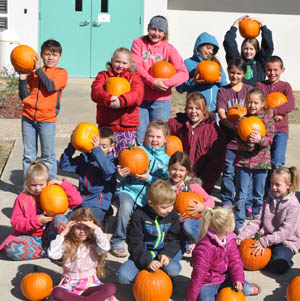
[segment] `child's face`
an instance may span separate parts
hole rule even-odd
[[[99,144],[101,145],[99,145],[102,150],[104,154],[105,155],[106,155],[110,152],[111,152],[113,148],[113,144],[111,142],[110,138],[103,138],[99,137]]]
[[[164,134],[162,130],[157,128],[151,127],[147,130],[145,137],[144,144],[147,145],[148,145],[154,149],[158,149],[161,148],[165,145],[167,138]]]
[[[246,106],[248,114],[252,115],[256,115],[264,106],[264,103],[261,98],[259,94],[251,94],[246,101]]]
[[[112,67],[114,71],[118,73],[122,73],[124,70],[128,69],[130,65],[130,61],[127,54],[125,53],[120,52],[116,57],[112,59]]]
[[[178,186],[182,183],[186,177],[188,173],[188,172],[185,166],[182,165],[178,162],[176,162],[168,167],[169,172],[170,176],[170,179],[173,185]]]
[[[37,176],[32,178],[30,183],[28,185],[28,189],[29,193],[33,196],[39,196],[41,192],[42,189],[46,186],[47,186],[47,178],[44,176]]]
[[[277,198],[281,199],[286,196],[289,192],[290,184],[288,186],[284,180],[283,176],[274,174],[271,178],[271,188],[273,195]]]
[[[154,203],[150,200],[148,200],[148,202],[149,206],[153,208],[157,215],[164,217],[168,216],[172,211],[174,208],[174,203],[160,204],[152,204]]]
[[[236,85],[242,82],[243,77],[244,79],[245,74],[243,70],[235,66],[231,66],[229,70],[228,68],[228,74],[229,80],[231,84],[232,85]]]
[[[185,111],[189,120],[190,120],[191,124],[195,126],[196,125],[200,123],[203,119],[205,117],[201,109],[198,105],[191,101],[188,101],[186,105]]]
[[[242,48],[242,54],[245,59],[250,60],[254,59],[255,55],[256,55],[256,51],[254,47],[251,43],[247,42],[245,42]]]
[[[269,82],[274,83],[278,82],[280,79],[281,74],[284,72],[285,68],[281,66],[280,62],[269,62],[266,64],[265,71]]]
[[[43,59],[44,66],[49,67],[53,67],[57,66],[58,63],[60,59],[61,55],[61,54],[57,51],[52,52],[50,49],[46,48],[41,54],[41,58]]]
[[[73,230],[74,232],[75,237],[82,241],[84,241],[90,236],[91,232],[91,228],[90,228],[82,223],[79,223],[75,225]]]
[[[203,44],[198,47],[198,52],[200,53],[203,60],[206,60],[211,57],[214,53],[214,48],[215,46],[211,44]]]
[[[161,41],[162,41],[165,36],[165,34],[162,30],[154,28],[148,28],[148,36],[151,42],[153,43],[157,43]]]

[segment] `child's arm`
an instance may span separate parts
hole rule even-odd
[[[59,165],[60,169],[64,171],[65,172],[73,173],[77,173],[77,170],[80,164],[80,156],[75,156],[77,157],[73,158],[72,157],[75,152],[75,149],[71,143],[69,143],[67,147],[64,151],[60,158]]]
[[[191,184],[192,190],[193,192],[197,193],[204,199],[204,203],[202,204],[206,207],[213,208],[215,207],[215,202],[213,198],[204,190],[200,184],[196,183],[195,184]]]
[[[67,195],[69,203],[69,208],[74,208],[79,206],[82,202],[82,198],[79,191],[78,192],[77,188],[65,179],[64,178],[61,182],[60,186],[64,189]]]
[[[287,83],[286,84],[286,88],[282,93],[287,97],[288,101],[284,104],[278,107],[273,108],[273,114],[274,116],[278,115],[282,115],[283,116],[289,113],[293,110],[295,109],[295,100],[291,85]]]
[[[106,83],[109,78],[109,77],[105,71],[100,71],[102,72],[99,72],[96,78],[93,82],[91,88],[91,100],[103,106],[108,107],[109,107],[111,98],[112,96],[110,93],[106,92],[105,87]]]
[[[274,120],[273,118],[269,116],[267,120],[263,123],[265,123],[266,130],[266,134],[265,136],[261,136],[261,141],[259,142],[259,146],[262,148],[264,148],[271,145],[272,144],[275,130],[275,125]]]
[[[21,73],[20,72],[19,79],[19,96],[21,100],[22,100],[29,96],[30,94],[30,89],[27,83],[27,79],[29,74]]]
[[[47,253],[49,258],[57,260],[62,258],[63,254],[63,248],[64,236],[58,234],[55,239],[50,242],[50,245],[48,249],[47,248]]]

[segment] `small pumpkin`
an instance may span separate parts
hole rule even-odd
[[[147,170],[149,166],[149,159],[147,154],[142,148],[129,145],[128,149],[123,149],[121,152],[119,156],[119,163],[123,169],[125,167],[129,168],[130,172],[131,175],[140,174],[144,174]]]
[[[136,300],[137,301],[168,301],[172,295],[173,287],[172,282],[169,276],[165,272],[159,269],[154,272],[150,272],[146,270],[141,270],[136,277],[133,284],[133,294]]]
[[[174,135],[169,135],[167,139],[165,151],[170,157],[176,152],[179,151],[179,152],[183,152],[183,146],[181,141],[180,138]]]
[[[245,38],[256,38],[259,34],[260,30],[260,26],[258,22],[254,20],[246,19],[239,21],[239,31],[242,37]]]
[[[49,296],[50,295],[53,288],[53,282],[51,278],[48,274],[44,273],[38,272],[36,265],[34,268],[34,272],[28,274],[22,279],[21,284],[21,291],[23,295],[27,300],[36,301],[41,300]]]
[[[216,301],[244,301],[246,300],[245,296],[242,292],[238,292],[234,290],[230,287],[226,287],[222,289],[217,296]]]
[[[112,96],[116,96],[119,97],[119,96],[129,92],[131,91],[131,87],[129,82],[127,79],[120,77],[110,77],[107,81],[105,87],[106,92],[110,93]]]
[[[40,194],[40,203],[42,208],[44,212],[46,212],[47,216],[54,216],[58,214],[63,214],[67,211],[68,207],[68,198],[63,188],[58,185],[54,184],[55,185],[49,185],[43,188]]]
[[[183,214],[189,214],[192,212],[188,210],[187,211],[188,206],[193,205],[195,205],[196,202],[194,201],[200,201],[198,202],[204,203],[204,201],[202,197],[197,193],[191,192],[179,192],[181,193],[177,194],[175,203],[174,208],[178,213]],[[197,219],[201,217],[201,213],[198,213],[194,215],[189,218],[196,219]]]
[[[93,149],[92,138],[93,136],[97,136],[99,135],[99,131],[97,126],[91,123],[83,122],[82,122],[78,124],[73,133],[71,143],[76,150],[83,152],[88,152],[92,150]]]
[[[286,300],[289,301],[299,301],[300,299],[300,276],[296,276],[296,277],[292,279],[292,280],[289,284],[286,293]]]
[[[230,108],[227,113],[227,118],[229,121],[233,123],[237,121],[243,117],[247,114],[247,108],[245,106],[241,105],[235,105],[231,107]]]
[[[10,56],[11,62],[15,70],[18,72],[24,73],[31,72],[34,70],[35,64],[34,58],[38,55],[34,49],[29,46],[25,45],[19,45],[13,49]]]
[[[264,124],[261,120],[261,119],[255,116],[249,116],[251,117],[246,117],[244,118],[239,122],[237,132],[238,130],[238,134],[243,141],[248,141],[250,135],[253,131],[258,130],[261,135],[264,136],[266,135],[266,129]]]
[[[266,96],[266,103],[267,109],[271,109],[282,105],[288,101],[287,97],[282,93],[280,92],[272,92]]]
[[[220,77],[221,71],[220,65],[217,62],[213,61],[202,61],[197,65],[196,72],[198,75],[199,73],[199,79],[209,83],[213,83],[217,82],[218,78]]]
[[[149,71],[150,75],[155,78],[160,78],[167,79],[172,77],[176,74],[176,70],[174,66],[170,62],[164,61],[159,61],[154,63],[153,64]]]

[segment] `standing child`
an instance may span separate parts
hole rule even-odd
[[[101,223],[108,212],[110,208],[116,186],[116,159],[108,153],[112,151],[113,146],[114,134],[110,128],[100,128],[99,135],[92,138],[93,149],[88,153],[82,153],[78,156],[74,157],[75,149],[70,142],[60,158],[60,167],[64,172],[75,173],[79,175],[79,190],[83,200],[82,205],[91,209],[98,220]]]
[[[128,49],[123,47],[115,50],[111,59],[111,62],[107,64],[107,71],[103,71],[99,72],[92,85],[91,96],[92,100],[97,103],[97,121],[99,128],[104,127],[108,127],[112,129],[114,133],[114,144],[113,153],[116,158],[118,157],[120,152],[129,145],[134,145],[136,140],[136,131],[137,127],[140,123],[139,114],[139,106],[142,102],[144,91],[144,86],[141,77],[136,71],[136,67],[134,64],[131,53]],[[130,91],[117,97],[118,96],[113,96],[104,89],[107,82],[111,77],[119,77],[124,78],[130,82]]]
[[[168,167],[169,157],[165,152],[165,145],[169,132],[167,125],[161,120],[157,120],[149,123],[145,136],[144,146],[140,146],[147,154],[149,161],[149,166],[145,174],[139,175],[130,175],[130,169],[126,168],[117,167],[120,181],[120,183],[116,191],[116,202],[119,208],[113,226],[114,231],[111,240],[112,247],[111,252],[114,256],[120,257],[124,257],[128,256],[125,248],[126,228],[134,210],[137,206],[142,207],[147,203],[147,192],[150,185],[158,179],[168,179]]]
[[[4,250],[7,256],[13,260],[28,260],[42,258],[46,256],[46,249],[50,241],[55,238],[56,234],[62,231],[68,219],[63,215],[57,215],[54,217],[47,216],[40,206],[39,197],[42,189],[46,186],[52,184],[60,185],[65,191],[67,195],[69,203],[69,207],[72,208],[79,206],[82,202],[82,198],[76,188],[72,184],[65,180],[53,179],[49,182],[49,174],[47,166],[40,161],[35,161],[27,168],[25,179],[25,191],[18,196],[15,201],[10,222],[14,230],[12,234],[7,237],[0,247],[0,251]]]
[[[154,16],[150,21],[148,25],[148,34],[142,37],[135,38],[131,49],[134,61],[137,66],[137,70],[140,74],[145,84],[145,95],[139,111],[140,121],[137,131],[137,142],[140,146],[143,144],[145,132],[150,121],[161,119],[166,122],[169,118],[171,111],[172,88],[179,85],[188,79],[188,73],[184,65],[183,60],[175,47],[168,43],[168,24],[166,18],[162,16]],[[173,64],[176,70],[176,74],[171,78],[168,79],[154,78],[149,74],[149,70],[154,62],[163,61],[167,61]]]
[[[49,257],[56,260],[62,259],[63,273],[61,281],[53,290],[51,294],[54,300],[69,301],[83,300],[96,301],[103,301],[115,294],[116,288],[113,283],[102,283],[98,277],[104,277],[104,265],[105,253],[110,249],[109,241],[107,237],[100,228],[96,218],[91,210],[85,207],[81,207],[73,212],[70,219],[65,228],[51,243],[48,253]]]
[[[214,300],[220,290],[225,287],[234,287],[237,291],[241,291],[247,296],[251,296],[258,295],[260,291],[260,287],[256,284],[245,281],[243,266],[235,240],[236,235],[233,232],[235,225],[233,212],[230,209],[220,208],[214,210],[207,207],[202,216],[202,222],[199,240],[192,254],[193,270],[190,283],[187,294],[187,301],[192,301],[196,300],[207,301]]]
[[[249,184],[252,179],[252,211],[253,217],[259,213],[263,201],[265,185],[268,170],[271,169],[270,154],[270,150],[274,133],[274,122],[272,117],[267,112],[265,108],[265,98],[263,93],[260,89],[254,88],[247,92],[245,104],[247,109],[247,113],[246,117],[251,116],[255,116],[261,119],[265,126],[266,130],[266,135],[262,136],[257,129],[250,134],[249,141],[244,142],[239,137],[238,142],[238,149],[234,163],[236,170],[236,184],[235,209],[236,229],[237,233],[241,228],[245,220],[245,204],[248,194]]]
[[[229,31],[227,31],[223,44],[226,54],[226,60],[228,64],[232,58],[240,56],[244,59],[247,65],[247,71],[244,78],[243,77],[243,82],[252,86],[255,86],[257,82],[264,80],[266,76],[265,69],[266,60],[272,55],[273,51],[273,46],[272,33],[263,22],[257,19],[251,18],[248,16],[243,16],[238,18],[231,27]],[[241,47],[241,54],[239,53],[238,46],[236,42],[236,33],[238,29],[240,22],[245,19],[251,19],[257,21],[259,24],[262,35],[261,46],[261,50],[257,38],[248,38],[243,40]]]
[[[19,94],[20,98],[23,102],[22,121],[22,132],[24,148],[23,165],[24,178],[29,165],[36,159],[38,150],[38,138],[40,139],[41,147],[41,160],[48,166],[49,170],[50,179],[55,179],[57,174],[57,168],[55,148],[54,146],[55,142],[57,116],[59,112],[61,98],[63,89],[66,87],[68,75],[66,70],[59,67],[57,65],[61,57],[62,49],[60,43],[54,40],[46,40],[41,47],[41,57],[45,66],[41,67],[41,61],[38,55],[35,59],[35,72],[28,74],[20,73],[19,90]]]
[[[242,240],[253,237],[257,231],[261,233],[261,237],[253,245],[253,254],[263,253],[265,248],[271,247],[272,256],[266,268],[271,272],[277,274],[282,274],[288,271],[293,266],[292,258],[298,251],[300,247],[300,205],[295,193],[299,187],[299,173],[296,167],[286,168],[288,167],[280,167],[273,172],[271,179],[271,192],[264,202],[259,214],[250,222],[246,226],[237,237],[237,243],[240,244]]]

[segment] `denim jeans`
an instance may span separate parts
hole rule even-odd
[[[140,106],[139,109],[139,114],[140,124],[137,128],[137,144],[139,145],[143,145],[145,132],[146,132],[149,122],[154,120],[161,119],[166,122],[169,118],[171,111],[171,100],[156,100],[152,101],[148,100],[144,100]]]
[[[267,175],[267,169],[252,169],[246,168],[236,167],[236,171],[237,189],[235,200],[235,218],[236,230],[242,227],[246,217],[245,214],[245,210],[246,202],[248,194],[249,184],[252,178],[253,183],[252,194],[252,209],[253,215],[258,214],[262,204],[264,195],[265,183]]]
[[[38,136],[41,144],[41,160],[46,164],[49,169],[49,173],[50,179],[56,178],[57,174],[57,167],[55,147],[56,123],[52,122],[39,122],[33,121],[25,117],[22,117],[22,132],[24,148],[23,163],[23,171],[25,176],[27,170],[30,164],[36,159],[38,150]]]
[[[197,243],[199,239],[201,224],[201,218],[197,218],[199,219],[190,219],[186,221],[184,221],[182,225],[183,229],[184,236],[187,238],[187,242],[190,242]]]

